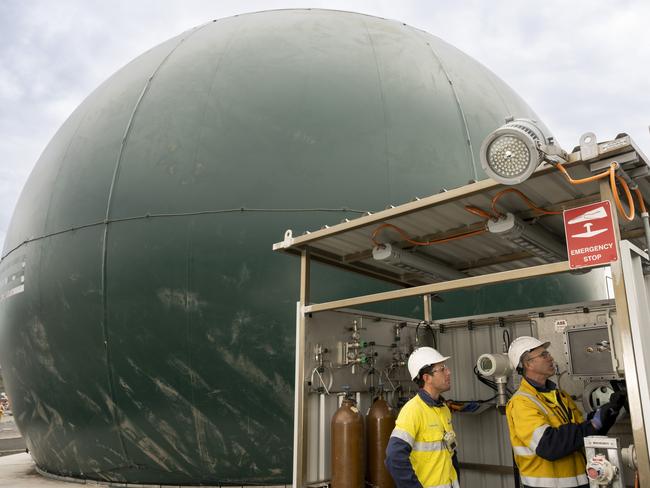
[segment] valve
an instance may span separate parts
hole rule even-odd
[[[315,346],[314,359],[317,365],[318,371],[319,373],[323,373],[325,369],[324,365],[325,361],[325,355],[330,351],[325,347],[321,344],[316,344]]]
[[[408,324],[405,322],[400,322],[395,324],[394,323],[393,329],[394,327],[394,342],[396,343],[400,341],[401,339],[401,330]]]
[[[365,364],[369,362],[368,356],[360,351],[373,346],[375,342],[369,342],[361,339],[360,330],[364,329],[359,325],[359,321],[354,320],[350,329],[351,333],[349,341],[339,343],[339,349],[341,353],[341,364],[347,366],[351,366],[352,375],[356,373],[356,365],[361,364]]]
[[[602,486],[607,486],[613,481],[617,474],[618,468],[610,463],[610,462],[603,454],[597,454],[592,457],[587,466],[587,474],[589,479]]]

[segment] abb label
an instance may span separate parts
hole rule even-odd
[[[618,259],[616,240],[611,206],[609,201],[603,201],[564,211],[564,224],[570,268],[578,268],[605,265]]]

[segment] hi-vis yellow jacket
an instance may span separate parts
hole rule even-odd
[[[398,488],[459,488],[458,477],[454,465],[453,454],[443,441],[446,432],[453,432],[450,410],[443,402],[433,400],[425,391],[421,391],[405,404],[399,414],[387,448],[386,466],[393,477]]]
[[[583,417],[570,396],[556,388],[554,383],[547,381],[545,388],[536,388],[524,378],[519,389],[508,402],[506,413],[515,460],[519,470],[522,484],[527,487],[558,488],[566,488],[588,486],[588,479],[585,472],[584,437],[597,434],[596,430],[589,421],[583,421]]]

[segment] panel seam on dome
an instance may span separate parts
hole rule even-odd
[[[115,165],[113,176],[109,190],[104,225],[102,249],[101,277],[102,287],[102,331],[104,342],[108,384],[111,401],[110,409],[118,435],[123,455],[127,462],[129,459],[124,438],[118,418],[118,412],[119,408],[116,401],[116,397],[109,342],[110,336],[108,332],[107,273],[108,236],[109,220],[114,191],[128,138],[136,115],[143,99],[148,91],[155,76],[170,57],[189,37],[212,22],[208,22],[192,30],[182,37],[179,41],[161,61],[148,78],[134,106],[126,126]]]
[[[460,98],[447,69],[440,56],[428,40],[424,39],[425,43],[429,48],[440,67],[448,82],[454,98],[463,127],[465,132],[468,151],[471,159],[471,163],[474,180],[478,180],[478,172],[476,162],[476,160],[472,146],[471,135],[464,110]],[[421,34],[415,29],[409,26],[411,30],[416,31],[418,37],[422,38]]]
[[[67,144],[54,180],[54,187],[49,198],[43,223],[43,234],[45,234],[48,227],[48,220],[50,215],[50,211],[54,197],[55,189],[58,188],[57,183],[61,175],[68,153],[79,130],[82,126],[85,119],[88,113],[87,107],[84,112],[79,118],[79,122]],[[42,273],[44,258],[43,248],[39,247],[38,272],[38,279],[40,280]],[[39,316],[42,316],[43,310],[42,287],[38,285],[38,306]],[[82,470],[78,459],[75,459],[79,470]],[[4,260],[9,253],[1,258]]]
[[[186,313],[186,318],[188,362],[190,372],[190,390],[192,421],[194,425],[196,440],[199,456],[199,461],[207,471],[211,470],[210,466],[213,462],[210,458],[210,452],[206,445],[205,434],[204,428],[200,425],[197,414],[198,410],[195,398],[196,380],[193,371],[191,340],[191,331],[192,321],[191,314]],[[231,44],[241,31],[247,28],[248,24],[243,25],[239,24],[237,28],[233,31],[224,47],[223,51],[216,63],[207,96],[207,101],[204,105],[201,124],[202,129],[198,134],[194,152],[192,159],[192,164],[196,165],[198,158],[200,143],[206,132],[206,120],[208,112],[208,104],[214,91],[218,81],[217,75],[230,50]],[[191,229],[194,224],[194,217],[193,215],[189,225],[187,247],[187,261],[186,290],[185,299],[187,304],[188,297],[187,293],[190,288],[192,259],[191,254]]]
[[[191,212],[167,213],[155,214],[147,214],[108,220],[104,220],[76,226],[30,238],[25,240],[2,256],[2,261],[26,244],[48,238],[92,227],[130,221],[160,218],[180,217],[232,213],[254,212],[285,213],[320,212],[333,212],[354,213],[362,215],[368,213],[368,210],[361,210],[342,207],[344,208],[252,208],[241,207],[237,208],[209,210]]]
[[[55,191],[58,187],[57,183],[61,175],[69,151],[76,137],[79,130],[82,126],[88,114],[88,108],[86,107],[79,120],[79,123],[75,129],[66,147],[54,180],[54,188],[50,195],[43,224],[43,233],[46,233],[50,211],[54,197]],[[40,273],[40,266],[39,268],[39,275]]]
[[[205,103],[203,109],[201,124],[200,125],[201,129],[198,134],[193,156],[192,157],[192,164],[196,165],[198,158],[200,144],[206,132],[206,121],[208,110],[208,104],[212,99],[212,95],[218,80],[217,74],[229,51],[234,38],[239,34],[241,30],[245,28],[240,24],[232,33],[229,38],[224,47],[223,52],[216,63]]]
[[[390,165],[388,137],[388,126],[386,110],[386,102],[379,65],[379,61],[373,40],[365,20],[362,19],[362,23],[366,32],[373,54],[375,61],[375,65],[380,96],[384,126],[384,154],[386,166],[388,191],[389,196],[392,194],[391,189]]]

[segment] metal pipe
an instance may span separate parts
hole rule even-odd
[[[650,253],[650,217],[648,212],[641,212],[641,216],[643,224],[645,236],[645,243],[646,251]]]
[[[319,394],[319,401],[318,424],[319,431],[318,440],[318,475],[319,479],[325,479],[325,473],[326,429],[327,422],[326,421],[326,398],[324,394]]]
[[[505,413],[505,408],[508,400],[507,395],[507,377],[496,377],[495,379],[497,386],[497,407],[500,413]]]

